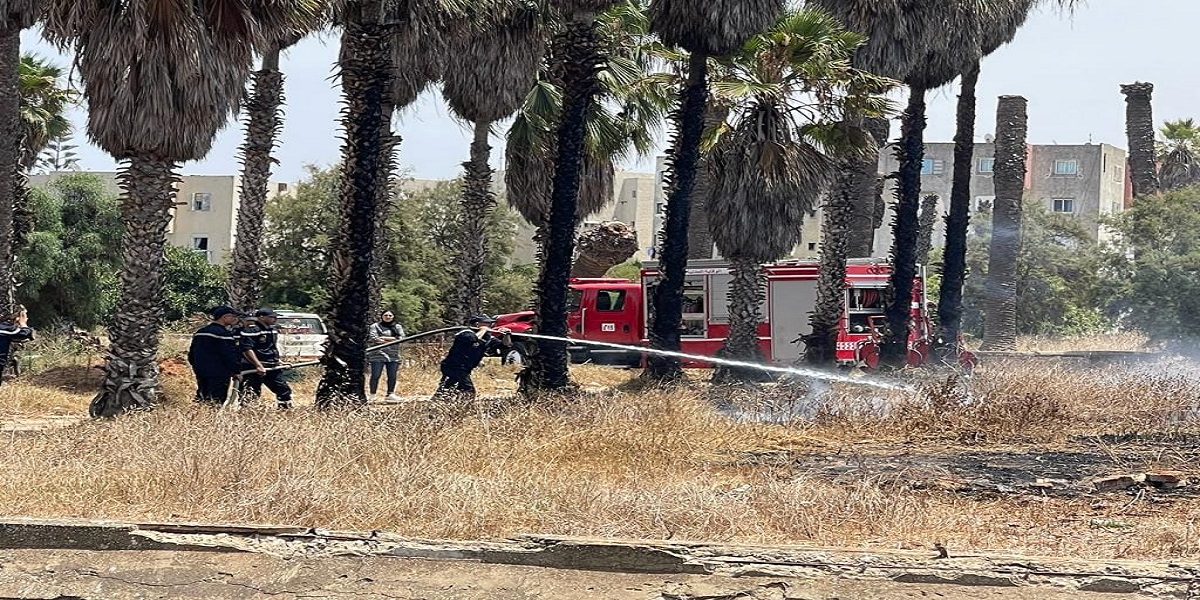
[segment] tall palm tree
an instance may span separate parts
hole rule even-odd
[[[22,142],[25,133],[22,122],[20,89],[21,59],[20,35],[23,30],[32,26],[42,15],[47,5],[46,0],[0,0],[0,17],[4,18],[0,34],[0,140],[0,201],[0,311],[10,312],[14,303],[15,278],[13,261],[14,235],[13,221],[16,198],[23,190],[23,159]]]
[[[1121,91],[1126,97],[1126,127],[1129,149],[1129,165],[1134,197],[1141,197],[1158,193],[1160,187],[1155,159],[1155,137],[1152,104],[1153,84],[1145,82],[1121,85]]]
[[[463,323],[469,315],[480,313],[483,288],[487,215],[494,209],[489,138],[493,124],[510,116],[521,107],[525,98],[534,85],[544,54],[542,17],[533,5],[520,7],[485,27],[483,31],[466,36],[453,53],[448,54],[443,80],[443,96],[454,114],[472,124],[473,134],[469,159],[465,164],[461,200],[463,230],[457,260],[456,299],[453,306],[454,322]]]
[[[254,71],[246,106],[246,133],[242,148],[242,173],[235,241],[228,285],[229,301],[233,306],[247,311],[258,304],[262,289],[262,276],[260,265],[264,214],[273,159],[272,155],[283,123],[284,76],[279,67],[281,53],[302,39],[302,32],[290,32],[284,37],[271,43],[262,57],[260,70]]]
[[[666,217],[661,239],[659,279],[652,302],[654,321],[650,335],[652,344],[657,348],[676,351],[680,348],[683,290],[688,254],[687,231],[703,133],[708,94],[708,58],[728,55],[738,51],[752,36],[766,30],[784,9],[784,0],[714,0],[702,3],[685,0],[652,0],[649,7],[652,28],[668,46],[679,47],[690,53],[686,83],[681,90],[665,175],[667,188]],[[654,355],[645,374],[650,378],[661,381],[677,380],[682,374],[678,359]]]
[[[932,247],[932,239],[938,215],[937,211],[940,198],[937,194],[926,194],[922,200],[919,216],[917,252],[916,256],[918,265],[927,265]]]
[[[992,230],[986,286],[983,350],[1014,351],[1016,347],[1016,319],[1017,301],[1016,286],[1017,260],[1020,249],[1021,213],[1026,166],[1027,100],[1019,96],[1001,96],[997,111],[994,178],[996,196],[993,206]]]
[[[89,111],[87,130],[90,139],[124,164],[120,179],[123,190],[121,209],[124,228],[121,242],[124,265],[120,277],[119,309],[109,329],[110,344],[103,387],[90,406],[92,416],[113,416],[128,410],[153,406],[158,394],[158,349],[163,266],[167,227],[171,218],[179,163],[205,157],[216,134],[233,115],[252,67],[254,52],[280,31],[310,17],[318,9],[312,0],[200,0],[189,3],[117,3],[100,0],[57,0],[50,3],[44,31],[61,46],[73,48]]]
[[[711,179],[710,154],[702,148],[702,154],[698,162],[693,198],[693,204],[688,227],[688,259],[713,259],[714,243],[712,229],[708,220],[708,199],[711,195],[713,183]],[[702,140],[714,140],[729,119],[732,108],[724,99],[718,96],[710,95],[706,106]]]
[[[838,168],[845,178],[846,193],[851,206],[844,234],[846,238],[846,255],[851,258],[865,258],[873,256],[874,238],[881,221],[877,216],[877,201],[881,200],[878,193],[878,161],[879,151],[887,144],[890,133],[890,120],[883,117],[863,118],[862,129],[871,136],[872,152],[853,153],[841,159],[842,163]]]
[[[1200,155],[1200,126],[1191,118],[1166,121],[1159,130],[1160,140],[1156,145],[1156,158],[1159,165],[1160,181],[1162,188],[1166,190],[1178,189],[1200,183],[1200,164],[1196,161]]]

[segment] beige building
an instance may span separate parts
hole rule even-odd
[[[241,176],[182,175],[178,185],[175,206],[168,229],[168,243],[179,247],[190,248],[205,255],[211,264],[219,264],[228,260],[234,244],[237,214],[240,202]],[[88,172],[101,178],[106,189],[116,194],[121,194],[116,172]],[[77,172],[57,172],[49,174],[30,176],[30,186],[44,186],[57,178]],[[280,182],[271,184],[270,193],[287,193],[292,190],[289,184]]]

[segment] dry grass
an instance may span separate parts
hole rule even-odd
[[[1024,352],[1047,352],[1090,351],[1136,351],[1150,349],[1150,339],[1143,334],[1132,332],[1119,332],[1115,333],[1075,337],[1048,337],[1030,336],[1018,338],[1018,350]]]
[[[319,413],[305,407],[281,415],[262,403],[237,413],[219,412],[177,401],[190,397],[190,376],[172,373],[164,381],[173,403],[157,411],[57,430],[5,436],[0,444],[0,503],[9,514],[123,519],[277,523],[351,529],[386,529],[420,537],[492,538],[524,533],[913,548],[941,541],[953,547],[1106,558],[1200,558],[1199,505],[1191,496],[1148,498],[1124,496],[1063,498],[1022,495],[967,496],[914,483],[925,474],[856,471],[835,478],[800,464],[800,458],[858,456],[867,465],[877,456],[917,451],[946,456],[979,449],[1048,451],[1079,444],[1077,436],[1150,432],[1178,436],[1181,453],[1147,460],[1196,471],[1183,442],[1196,432],[1200,384],[1183,366],[1079,371],[1015,363],[993,365],[970,380],[922,375],[920,392],[869,393],[844,386],[825,391],[783,386],[753,393],[692,384],[672,391],[633,391],[632,372],[594,367],[576,368],[575,379],[593,391],[578,398],[528,406],[511,398],[513,368],[488,365],[477,372],[476,382],[488,398],[467,407],[422,402],[350,413]],[[92,394],[58,390],[37,376],[0,389],[0,415],[80,411]],[[407,397],[434,391],[436,350],[410,352],[400,388]],[[799,417],[773,424],[729,418],[729,407]],[[316,372],[296,384],[300,399],[310,398]],[[53,371],[57,387],[72,383],[65,371]]]

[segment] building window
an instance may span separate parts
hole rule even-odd
[[[994,169],[995,157],[979,158],[977,169],[979,173],[993,173]]]
[[[1053,166],[1053,175],[1078,175],[1078,160],[1055,160]]]
[[[922,166],[921,175],[933,175],[942,174],[944,171],[944,161],[930,158],[925,158],[922,162]]]
[[[1124,168],[1120,166],[1114,166],[1113,173],[1113,182],[1124,182]]]
[[[281,183],[277,183],[277,193],[288,193],[288,183],[284,182],[279,182]]]
[[[208,261],[212,263],[212,254],[210,248],[208,236],[201,236],[197,235],[192,237],[192,247],[195,252],[203,254]]]
[[[198,192],[192,194],[192,201],[191,205],[192,211],[201,212],[211,211],[212,205],[212,193]]]
[[[807,246],[809,251],[815,251],[816,249],[816,243],[814,242],[810,242]]]
[[[633,190],[632,188],[630,195],[631,199],[637,199],[638,195],[638,191],[635,187]]]
[[[1056,198],[1052,200],[1052,211],[1058,213],[1074,213],[1074,199],[1070,198]]]

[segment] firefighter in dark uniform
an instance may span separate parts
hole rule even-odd
[[[241,355],[238,336],[231,328],[238,323],[241,315],[229,306],[217,306],[210,311],[212,322],[204,326],[193,334],[188,353],[188,361],[194,371],[197,383],[196,401],[202,403],[220,405],[227,399],[232,381],[241,368]]]
[[[488,327],[496,321],[484,315],[469,318],[468,324],[472,329],[462,331],[455,335],[452,345],[440,366],[442,377],[435,398],[441,398],[452,393],[460,394],[469,399],[474,399],[476,391],[470,376],[472,370],[479,365],[485,355],[491,350],[511,346],[511,340],[508,329],[504,328],[493,330]]]
[[[243,377],[241,393],[260,396],[264,385],[276,396],[278,408],[283,409],[291,408],[292,389],[283,378],[283,369],[267,370],[281,366],[278,345],[278,332],[275,326],[279,314],[269,308],[261,308],[256,311],[253,320],[246,323],[240,333],[240,345],[246,365],[256,371]]]

